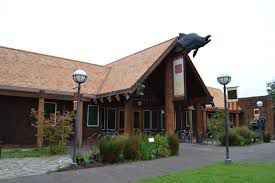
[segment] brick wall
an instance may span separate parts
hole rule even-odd
[[[266,96],[251,97],[245,98],[239,98],[238,105],[242,110],[243,111],[240,116],[240,123],[243,125],[248,125],[254,118],[254,109],[256,109],[258,108],[256,104],[258,100],[263,102],[263,107],[260,109],[261,115],[265,117],[267,124],[266,130],[274,134],[274,112],[272,98],[272,97],[268,95]]]

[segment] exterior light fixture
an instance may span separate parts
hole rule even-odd
[[[225,140],[226,152],[226,156],[225,163],[231,163],[231,160],[229,156],[229,145],[228,128],[228,112],[227,103],[226,90],[226,86],[231,80],[231,76],[227,75],[229,74],[224,74],[222,75],[221,75],[217,77],[217,81],[222,85],[225,87],[223,87],[224,91],[224,109],[225,121],[224,125],[225,131]]]
[[[73,80],[78,84],[77,89],[77,105],[76,118],[74,127],[74,132],[73,149],[73,161],[72,165],[75,166],[77,166],[76,158],[77,150],[77,143],[78,127],[80,112],[80,94],[81,84],[85,82],[87,79],[87,75],[85,71],[81,70],[76,70],[73,75]]]
[[[263,116],[261,114],[261,109],[263,106],[263,102],[261,101],[257,101],[256,104],[259,109],[259,117],[258,121],[260,136],[262,142],[263,142],[264,130],[265,120]]]

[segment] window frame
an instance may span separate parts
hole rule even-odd
[[[100,109],[103,109],[104,113],[103,117],[104,119],[103,118],[104,127],[103,129],[101,125],[101,129],[104,130],[105,130],[106,122],[106,108],[104,107],[100,107],[99,105],[98,115],[100,120]],[[100,121],[98,122],[100,123]],[[101,124],[99,124],[99,125],[100,125]]]
[[[151,127],[150,125],[152,131],[153,130],[158,130],[158,122],[162,122],[160,121],[158,121],[158,119],[160,116],[161,118],[161,114],[159,117],[158,116],[157,114],[157,118],[157,127],[153,129],[153,111],[158,113],[159,111],[161,113],[161,110],[151,110]]]
[[[45,115],[45,104],[54,104],[55,106],[55,116],[54,114],[55,118],[54,116],[54,121],[56,124],[57,110],[57,102],[44,102],[44,117]]]
[[[99,106],[97,105],[88,105],[87,108],[87,127],[99,127]],[[97,107],[97,125],[89,125],[89,107]]]
[[[146,130],[151,130],[152,128],[151,123],[152,119],[152,115],[151,110],[143,110],[143,129]],[[145,112],[149,112],[150,116],[149,123],[149,128],[145,128],[145,119],[144,121],[145,117]]]
[[[111,107],[105,109],[107,109],[107,130],[110,131],[116,131],[117,127],[116,125],[117,121],[117,109],[115,108],[109,108]],[[109,119],[108,110],[110,110],[110,109],[114,110],[115,114],[115,128],[114,129],[110,129],[109,127],[108,120]]]

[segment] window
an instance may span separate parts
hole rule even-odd
[[[158,123],[160,120],[160,111],[152,111],[152,123],[151,121],[152,125],[152,129],[158,129]]]
[[[144,129],[150,129],[151,127],[151,123],[150,125],[151,121],[151,111],[144,111]]]
[[[120,127],[120,129],[123,129],[124,127],[124,111],[120,111],[120,115],[119,113],[120,117],[119,121]]]
[[[115,130],[116,128],[116,110],[112,108],[108,108],[107,111],[107,129],[110,130]]]
[[[139,112],[134,112],[134,128],[138,129],[139,127]]]
[[[228,102],[233,102],[238,101],[237,87],[228,87],[227,90]]]
[[[189,127],[190,125],[190,119],[189,112],[191,111],[186,111],[185,114],[185,119],[186,127]]]
[[[160,123],[161,125],[161,111],[153,111],[148,110],[144,111],[144,129],[147,130],[151,129],[156,130],[158,129],[159,125]],[[165,128],[164,124],[163,123],[163,128]],[[164,114],[163,115],[164,117]]]
[[[101,126],[102,129],[105,129],[105,108],[101,107],[99,109],[99,122]]]
[[[258,110],[260,109],[254,109],[254,116],[259,116],[260,111]]]
[[[88,105],[87,120],[87,126],[90,127],[98,127],[99,125],[99,107],[97,106],[92,105]]]
[[[56,122],[57,103],[51,102],[45,102],[44,107],[44,116],[45,118],[49,118],[53,117]]]
[[[161,111],[161,130],[165,130],[165,115],[164,111]]]

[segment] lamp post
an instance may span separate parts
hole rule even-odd
[[[264,125],[262,121],[263,120],[262,117],[261,113],[261,109],[263,105],[263,102],[261,101],[257,101],[257,103],[256,104],[259,109],[259,121],[258,125],[259,123],[259,128],[260,132],[261,142],[263,142],[263,125]]]
[[[231,160],[229,156],[229,145],[228,128],[228,112],[227,103],[226,90],[226,86],[231,80],[231,76],[230,76],[226,74],[218,76],[217,80],[220,84],[224,86],[223,88],[224,92],[224,109],[225,121],[224,125],[225,131],[225,140],[226,152],[226,156],[225,163],[231,163]]]
[[[74,132],[73,147],[73,161],[72,165],[75,166],[77,166],[76,158],[77,150],[77,142],[78,128],[80,107],[80,94],[81,84],[85,82],[87,79],[87,75],[85,71],[81,70],[76,70],[73,75],[73,80],[78,84],[77,89],[77,108],[75,124]]]

